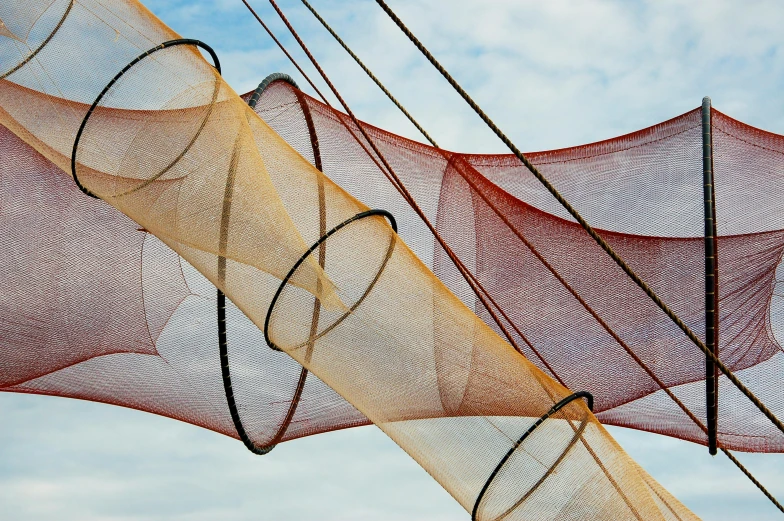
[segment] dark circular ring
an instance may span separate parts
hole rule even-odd
[[[272,313],[276,303],[288,282],[300,266],[311,254],[318,247],[331,236],[346,226],[356,221],[367,217],[376,216],[382,216],[387,218],[394,232],[397,233],[397,224],[393,215],[389,211],[378,209],[372,209],[360,213],[339,224],[330,230],[325,234],[304,253],[293,266],[284,278],[278,288],[269,306],[264,325],[264,334],[265,340],[270,348],[277,351],[282,351],[269,339],[269,325]],[[379,278],[376,278],[349,311],[336,321],[330,328],[331,329],[340,322],[358,306],[370,292]],[[382,271],[388,259],[388,256],[381,268]]]
[[[170,47],[181,45],[192,45],[203,48],[211,57],[216,70],[221,73],[220,63],[216,53],[210,46],[198,40],[192,39],[176,39],[162,43],[138,56],[121,70],[103,89],[93,103],[85,115],[79,128],[74,142],[71,159],[71,167],[73,179],[80,190],[85,194],[94,198],[99,198],[82,185],[78,178],[76,166],[76,156],[80,140],[83,132],[90,117],[97,107],[99,103],[117,81],[136,64],[148,56],[160,50]]]
[[[260,447],[250,438],[243,424],[239,410],[237,406],[232,384],[228,350],[228,338],[226,314],[226,296],[220,289],[216,289],[217,293],[217,307],[218,343],[224,389],[231,417],[238,435],[248,450],[257,455],[265,455],[271,452],[278,444],[270,443]],[[280,73],[274,73],[267,76],[257,87],[248,101],[250,108],[254,109],[262,94],[273,81],[285,81],[298,89],[297,85],[290,76]],[[293,412],[295,411],[304,386],[304,379],[301,377],[287,417],[293,418]],[[278,440],[284,433],[290,423],[284,422],[270,441]],[[301,371],[307,371],[303,367]]]
[[[0,80],[4,79],[16,72],[32,60],[52,39],[62,26],[72,9],[75,3],[75,0],[69,0],[68,5],[59,21],[46,39],[33,51],[19,63],[5,73],[0,74]]]
[[[270,74],[266,77],[263,80],[254,91],[247,104],[254,110],[261,96],[270,84],[276,81],[283,81],[298,90],[300,89],[294,79],[290,75],[283,73],[276,73],[278,72]]]
[[[471,517],[472,521],[477,521],[477,514],[482,500],[491,483],[511,456],[522,443],[528,437],[547,419],[573,401],[579,398],[585,398],[589,409],[593,411],[594,400],[592,394],[586,391],[579,391],[568,396],[557,403],[545,414],[541,417],[525,432],[500,461],[488,478],[478,496],[473,507]]]

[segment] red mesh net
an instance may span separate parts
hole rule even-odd
[[[140,408],[238,436],[227,413],[221,381],[189,381],[172,393],[177,370],[157,353],[158,336],[173,315],[178,315],[164,339],[164,353],[185,364],[183,350],[193,348],[206,367],[218,368],[216,313],[210,283],[197,281],[198,298],[186,287],[178,258],[143,229],[106,205],[85,199],[68,176],[6,130],[2,129],[3,228],[4,280],[3,390],[57,394]],[[616,333],[702,419],[705,415],[703,356],[620,272],[575,224],[569,221],[513,157],[446,154],[368,126],[369,131],[448,243],[477,276],[526,338],[517,339],[530,360],[571,388],[592,390],[601,421],[705,443],[705,436],[520,239],[521,235]],[[606,239],[695,331],[704,331],[700,134],[698,110],[659,125],[612,141],[529,156],[598,228],[628,231],[638,227],[649,235],[602,232]],[[782,354],[776,336],[782,316],[775,278],[783,246],[776,186],[745,182],[738,172],[776,182],[784,148],[782,137],[760,131],[713,111],[720,270],[720,356],[777,413],[783,406],[776,382],[782,373]],[[235,367],[244,368],[231,376],[249,435],[259,446],[369,421],[312,374],[301,380],[301,365],[264,348],[263,334],[229,302],[229,350]],[[339,120],[342,115],[276,81],[262,95],[256,110],[309,161],[316,163],[302,102],[306,103],[317,132],[323,172],[372,205],[388,208],[399,218],[400,232],[443,281],[490,325],[495,325],[443,251]],[[781,452],[782,438],[722,377],[719,418],[721,446],[750,451]],[[187,342],[172,340],[188,328]],[[761,215],[763,204],[775,210]],[[199,276],[186,265],[191,280]]]
[[[367,125],[367,131],[450,247],[471,270],[514,324],[506,324],[529,359],[570,388],[591,390],[597,400],[598,417],[606,423],[631,427],[704,443],[708,439],[627,351],[632,350],[648,369],[692,411],[705,422],[705,357],[608,257],[513,155],[469,155],[440,151]],[[699,108],[659,125],[611,140],[578,147],[526,155],[664,301],[702,338],[705,330],[703,188],[701,120]],[[784,137],[765,133],[713,111],[720,289],[720,357],[778,415],[784,414],[784,396],[777,386],[784,360],[778,340],[781,306],[775,294],[776,274],[784,244],[776,173],[784,170]],[[387,208],[400,217],[400,233],[447,286],[492,327],[501,332],[444,251],[353,136],[361,136],[348,117],[300,94],[315,125],[324,173],[369,205]],[[784,450],[784,437],[722,376],[720,380],[719,445],[740,450],[778,452]],[[265,90],[256,108],[260,115],[305,157],[313,158],[303,110],[292,85],[277,81]]]

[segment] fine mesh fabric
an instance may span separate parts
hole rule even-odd
[[[604,422],[706,443],[706,435],[661,389],[667,387],[705,423],[705,357],[588,236],[513,155],[468,155],[437,150],[366,125],[367,131],[439,233],[510,318],[517,343],[532,362],[570,388],[590,390],[595,396],[597,416]],[[705,332],[704,230],[701,120],[699,109],[647,129],[596,144],[526,155],[672,309],[701,337]],[[780,384],[784,359],[779,340],[782,330],[782,290],[776,290],[777,272],[784,246],[784,204],[777,195],[784,166],[784,138],[749,127],[714,110],[712,116],[719,264],[719,357],[779,416],[784,415],[784,397]],[[400,234],[441,280],[492,327],[498,328],[442,248],[377,167],[354,137],[361,135],[346,116],[306,96],[306,103],[317,131],[324,172],[359,199],[391,210],[400,219]],[[719,446],[745,451],[782,452],[784,437],[723,375],[719,380]],[[279,81],[268,87],[255,109],[292,145],[305,152],[302,115],[292,86]],[[634,352],[658,383],[629,353]]]
[[[140,60],[115,82],[92,112],[75,154],[76,173],[85,188],[133,219],[141,228],[172,248],[223,292],[258,326],[268,331],[269,341],[312,372],[376,424],[416,460],[477,519],[694,519],[693,515],[660,487],[622,451],[581,400],[572,401],[525,437],[532,425],[571,392],[517,353],[434,276],[381,215],[363,213],[369,209],[308,163],[247,106],[191,45],[163,48]],[[12,37],[0,53],[3,70],[13,70],[0,84],[0,122],[55,165],[68,172],[71,147],[90,104],[124,65],[175,35],[136,2],[48,1],[21,48]],[[3,3],[0,19],[17,36],[31,1]],[[185,363],[181,380],[211,379],[204,365]],[[324,230],[332,230],[322,254],[306,254]]]
[[[6,285],[0,295],[2,310],[0,317],[0,391],[38,393],[106,402],[164,415],[237,437],[228,412],[220,375],[214,286],[157,239],[105,202],[87,197],[79,191],[71,178],[9,131],[0,126],[0,269]],[[267,446],[280,430],[294,392],[301,367],[288,356],[267,349],[262,333],[232,304],[228,311],[228,332],[232,379],[246,429],[258,446]],[[294,416],[280,441],[339,428],[369,423],[367,419],[314,376],[309,376]]]

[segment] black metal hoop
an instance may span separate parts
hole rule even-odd
[[[258,446],[249,436],[244,426],[237,406],[232,384],[228,352],[228,338],[226,314],[226,296],[218,287],[217,292],[217,317],[219,354],[224,390],[233,424],[241,440],[249,451],[257,455],[266,455],[276,447],[277,443],[270,443],[264,446]],[[299,88],[290,76],[279,73],[273,73],[265,78],[254,91],[247,103],[253,110],[265,89],[274,81],[285,81],[296,88]],[[302,368],[299,382],[292,401],[292,406],[287,414],[288,422],[284,421],[276,434],[271,440],[273,442],[284,433],[296,408],[304,386],[304,374],[307,370]]]
[[[282,351],[270,340],[269,333],[269,325],[274,307],[283,290],[300,265],[310,256],[312,252],[331,236],[346,226],[356,221],[367,217],[376,216],[381,216],[386,217],[395,233],[397,233],[397,224],[393,215],[389,211],[378,209],[373,209],[359,213],[334,227],[325,234],[304,253],[293,266],[284,278],[278,288],[271,302],[265,319],[264,328],[264,334],[265,340],[270,348],[277,351]],[[378,279],[378,275],[371,283],[361,297],[352,306],[347,312],[318,336],[321,336],[341,322],[361,304],[375,285]],[[391,253],[391,249],[394,245],[395,241],[393,237],[387,257],[379,270],[379,276],[385,267]]]
[[[282,81],[289,84],[296,89],[300,90],[298,85],[290,75],[283,73],[274,73],[267,75],[254,91],[247,104],[254,110],[261,96],[270,84],[276,81]]]
[[[528,437],[547,419],[573,401],[579,398],[585,398],[589,409],[593,411],[594,400],[592,394],[586,391],[579,391],[563,399],[557,403],[545,414],[536,421],[518,440],[500,461],[488,478],[480,492],[475,502],[471,516],[472,521],[477,521],[477,514],[482,500],[490,485],[498,473],[515,451],[523,442]]]
[[[66,9],[62,17],[52,31],[42,43],[31,53],[19,63],[7,72],[0,74],[0,80],[4,79],[16,72],[32,60],[52,39],[62,26],[68,16],[74,5],[76,0],[70,0]]]
[[[80,140],[87,123],[90,117],[97,107],[99,103],[117,81],[136,64],[148,56],[163,49],[180,45],[192,45],[203,48],[211,57],[216,70],[221,73],[220,63],[216,53],[210,46],[200,40],[190,39],[177,39],[164,42],[138,56],[122,69],[103,89],[93,103],[85,115],[79,128],[74,142],[71,159],[71,168],[73,178],[78,188],[85,194],[97,199],[99,198],[82,185],[78,178],[76,166],[76,156]]]

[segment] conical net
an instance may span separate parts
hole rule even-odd
[[[0,120],[13,133],[2,130],[2,190],[4,273],[15,286],[4,293],[2,390],[73,396],[138,407],[238,436],[217,362],[214,294],[192,265],[238,305],[227,310],[231,375],[238,412],[253,443],[261,447],[298,436],[374,421],[479,519],[683,519],[694,517],[622,452],[579,399],[536,423],[571,392],[517,353],[463,303],[484,316],[430,237],[423,233],[333,112],[281,84],[273,87],[256,108],[283,135],[327,173],[325,177],[236,96],[192,45],[155,46],[178,37],[135,2],[12,2],[0,7],[0,18],[12,37],[0,33]],[[514,240],[527,240],[594,310],[670,385],[685,389],[701,379],[704,362],[611,267],[506,156],[463,156],[440,152],[370,128],[425,208],[433,214],[441,232],[497,297],[527,339],[528,356],[572,388],[593,391],[598,409],[626,425],[643,415],[630,406],[653,399],[645,408],[656,418],[666,417],[667,406],[602,335],[547,283],[547,273]],[[690,319],[688,303],[700,293],[688,263],[702,258],[701,242],[658,221],[668,238],[603,224],[614,203],[601,187],[651,185],[642,205],[672,194],[638,172],[626,179],[605,165],[605,184],[565,172],[556,182],[586,195],[575,200],[620,252],[662,293],[672,285],[673,307]],[[773,288],[778,257],[776,228],[759,231],[720,267],[742,262],[723,279],[757,264],[756,280]],[[764,319],[769,348],[752,338],[733,360],[734,368],[753,370],[778,358],[769,312]],[[693,439],[702,434],[673,412],[671,422],[647,428]],[[385,215],[366,212],[379,196],[396,217],[419,257],[394,232]],[[133,219],[81,193],[62,170],[70,171],[72,154],[82,186]],[[756,421],[757,450],[772,450],[778,440]],[[238,309],[268,334],[266,338],[313,374],[271,349]],[[736,338],[748,329],[735,314]],[[671,214],[683,208],[679,199],[669,199]],[[746,440],[742,431],[721,441]],[[158,238],[189,262],[186,266]],[[662,169],[662,175],[677,175],[678,169]],[[605,156],[620,152],[608,144]],[[739,417],[746,404],[736,399]],[[436,279],[420,256],[441,276]]]

